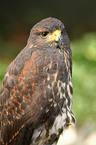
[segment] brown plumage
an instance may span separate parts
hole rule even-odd
[[[1,145],[44,145],[56,143],[60,135],[66,126],[76,122],[71,110],[72,108],[72,95],[73,91],[72,82],[72,56],[71,52],[69,39],[64,27],[63,23],[59,20],[54,18],[46,18],[35,25],[32,29],[28,40],[27,45],[18,55],[12,63],[10,64],[5,73],[0,91],[0,106],[1,114],[0,118],[1,122]]]

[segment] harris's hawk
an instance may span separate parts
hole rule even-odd
[[[9,66],[6,71],[3,79],[2,84],[0,91],[0,111],[1,113],[0,118],[1,124],[0,128],[1,132],[1,145],[49,145],[56,144],[60,135],[66,126],[70,125],[75,123],[75,119],[72,110],[72,96],[73,92],[72,79],[72,55],[70,47],[70,42],[64,26],[62,22],[57,19],[49,17],[41,21],[35,25],[32,29],[26,46],[18,55]]]

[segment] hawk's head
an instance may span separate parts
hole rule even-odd
[[[63,23],[59,20],[58,19],[49,17],[50,18],[47,18],[41,21],[34,26],[31,31],[29,39],[28,38],[28,42],[29,44],[33,43],[31,44],[41,47],[43,46],[43,48],[50,47],[55,48],[53,47],[58,48],[69,48],[69,39],[67,34]]]

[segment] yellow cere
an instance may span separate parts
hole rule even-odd
[[[55,41],[59,35],[59,38],[61,34],[60,30],[58,30],[54,31],[51,35],[50,33],[48,41]]]

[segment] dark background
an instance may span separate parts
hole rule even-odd
[[[3,39],[7,40],[14,41],[17,43],[23,44],[26,43],[26,39],[28,38],[29,32],[33,25],[42,19],[50,16],[53,17],[55,17],[59,19],[65,24],[66,28],[71,40],[81,36],[85,33],[87,32],[96,31],[96,0],[50,0],[49,1],[43,0],[38,1],[36,0],[35,1],[31,0],[4,0],[0,2],[0,35]]]

